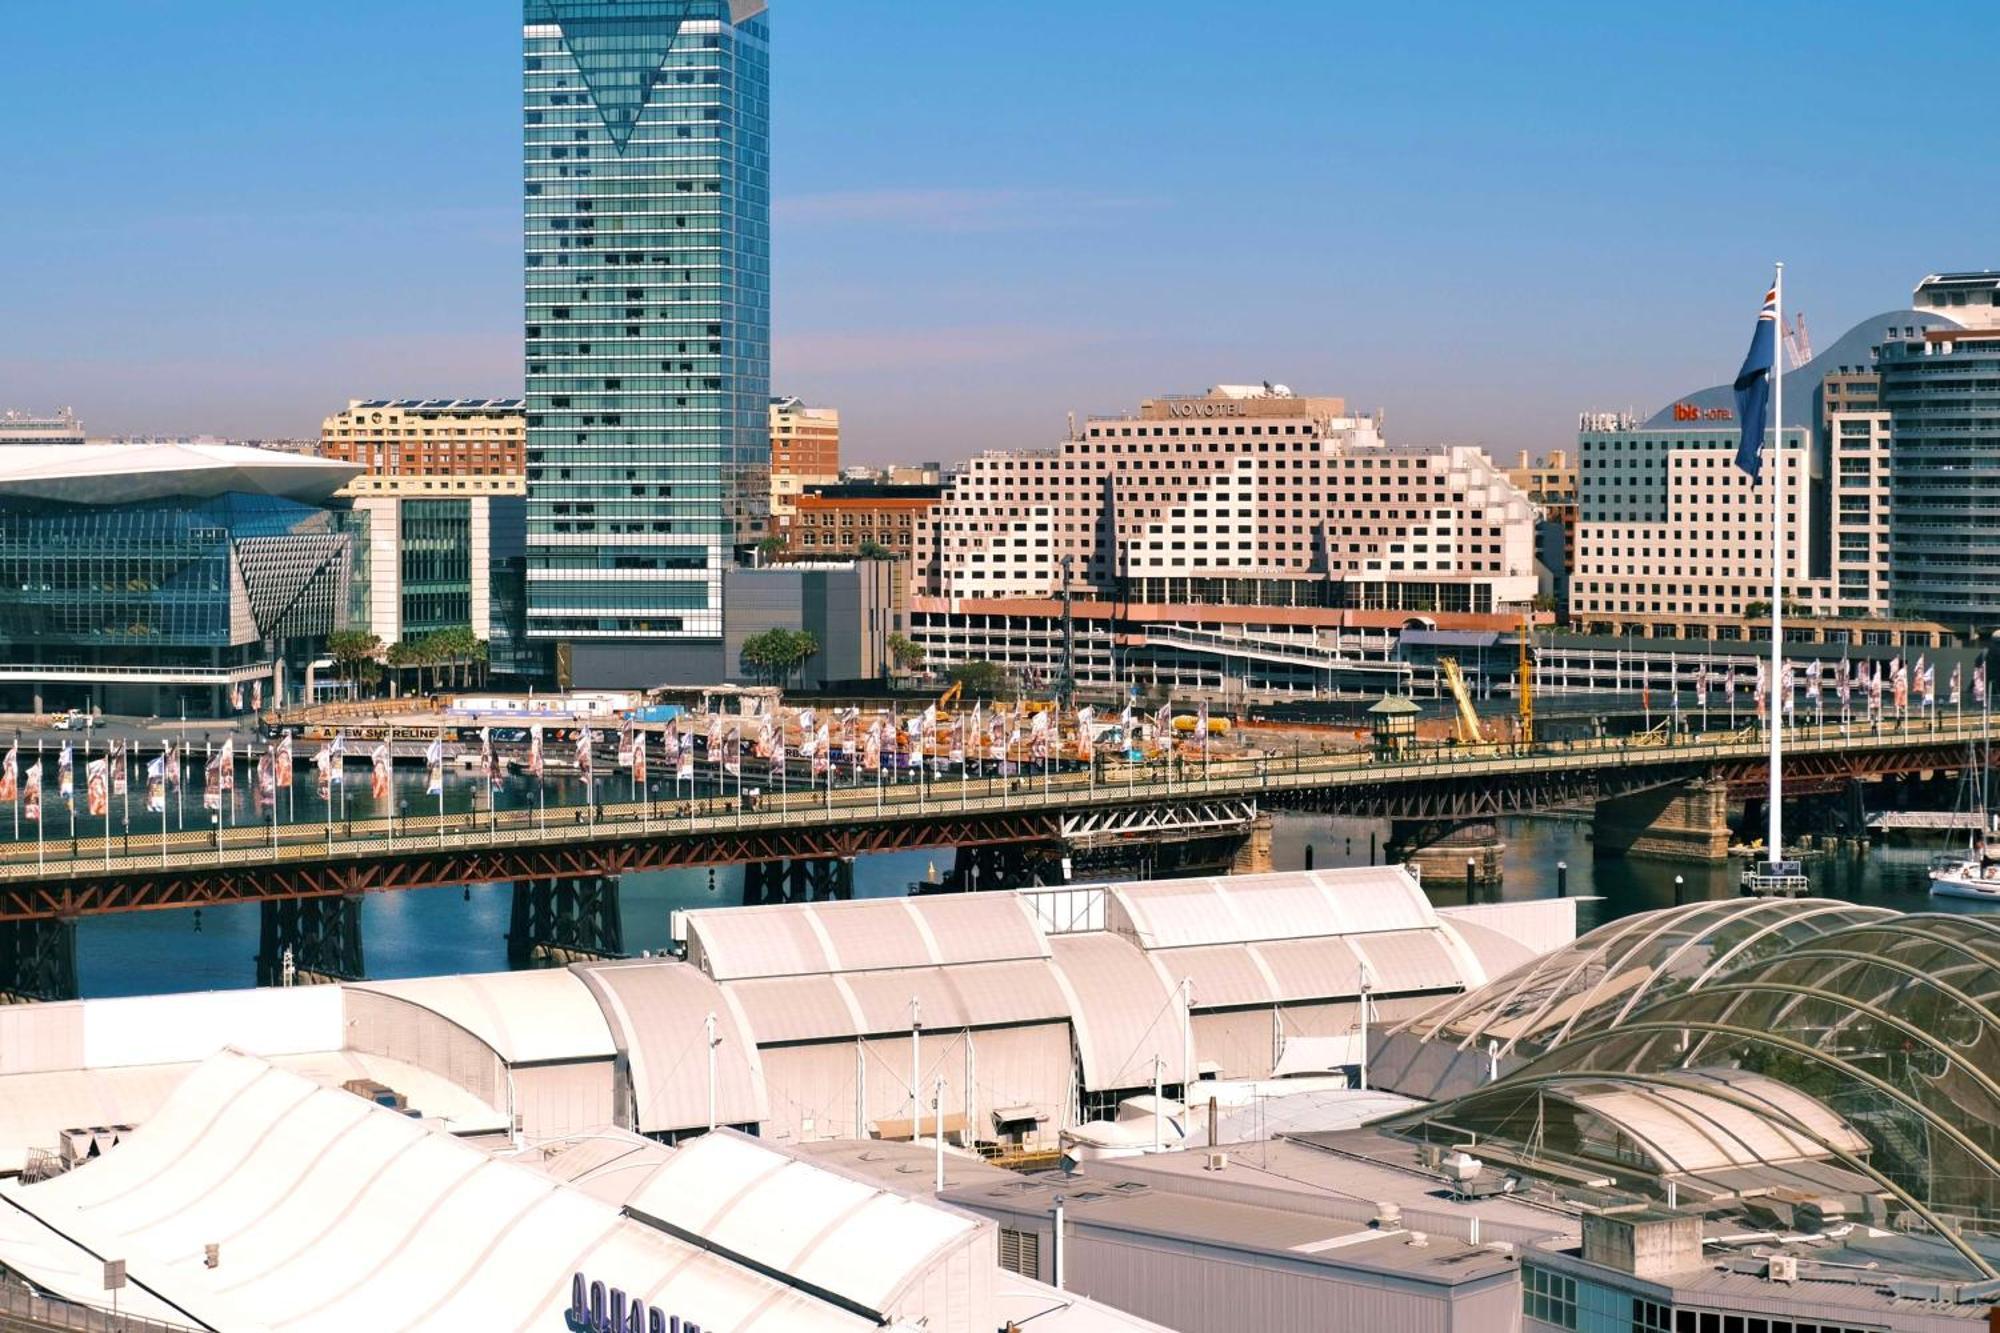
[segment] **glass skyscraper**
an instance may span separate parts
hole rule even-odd
[[[568,674],[580,685],[632,685],[723,676],[721,574],[739,540],[757,533],[738,524],[767,491],[769,367],[769,37],[761,0],[525,0],[523,29],[527,443],[527,632],[532,639],[567,645]]]

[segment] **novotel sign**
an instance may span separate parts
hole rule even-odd
[[[1725,407],[1702,407],[1695,404],[1681,402],[1673,405],[1673,420],[1678,422],[1685,421],[1709,421],[1732,420],[1734,416],[1733,410]]]
[[[565,1313],[565,1325],[574,1333],[703,1333],[703,1326],[649,1306],[643,1300],[628,1297],[622,1289],[609,1288],[601,1281],[590,1280],[581,1272],[573,1276],[569,1309]]]
[[[1169,416],[1177,418],[1216,417],[1239,417],[1247,415],[1241,402],[1228,400],[1191,399],[1187,400],[1169,400],[1165,405]]]

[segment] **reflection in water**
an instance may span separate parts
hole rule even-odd
[[[251,986],[260,920],[255,905],[202,910],[166,911],[88,918],[79,925],[78,962],[84,995],[99,996]],[[1555,896],[1559,862],[1567,865],[1567,892],[1581,899],[1579,930],[1675,901],[1677,875],[1686,899],[1734,897],[1740,868],[1625,859],[1593,860],[1588,820],[1528,818],[1501,822],[1507,846],[1501,898],[1511,900]],[[369,976],[387,978],[505,969],[511,895],[504,884],[377,895],[363,905],[364,949]],[[1928,898],[1927,851],[1879,848],[1863,855],[1832,854],[1807,861],[1807,871],[1820,895],[1907,910],[1992,911],[1973,901]],[[669,947],[669,914],[676,909],[739,904],[743,888],[740,868],[628,875],[622,893],[627,948],[658,952]],[[1279,814],[1274,827],[1274,861],[1279,869],[1301,868],[1309,843],[1317,868],[1366,864],[1387,840],[1387,823]],[[899,853],[860,858],[855,865],[855,893],[861,897],[900,895],[931,868],[949,869],[950,852]],[[399,775],[399,795],[415,812],[431,801]],[[519,783],[501,796],[501,808],[517,808],[532,798]],[[1441,906],[1467,902],[1464,888],[1439,888],[1432,897]],[[447,804],[463,810],[471,784],[454,783]]]

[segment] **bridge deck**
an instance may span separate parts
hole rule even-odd
[[[1764,769],[1768,742],[1746,732],[1663,742],[1586,741],[1524,752],[1496,746],[1432,752],[1398,761],[1351,754],[1188,763],[1180,776],[1161,766],[1115,767],[1108,776],[1072,773],[766,792],[755,811],[718,797],[423,815],[138,834],[57,842],[0,841],[0,919],[59,916],[446,884],[540,874],[611,872],[768,859],[1057,838],[1065,810],[1225,798],[1401,818],[1413,791],[1449,790],[1452,803],[1406,812],[1418,818],[1483,817],[1584,798],[1618,780],[1625,791],[1716,771],[1743,785]],[[1873,771],[1962,766],[1981,724],[1945,720],[1881,729],[1800,728],[1786,740],[1787,775],[1833,758]],[[1506,794],[1518,787],[1536,795],[1509,805]]]

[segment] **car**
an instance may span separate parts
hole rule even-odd
[[[78,711],[72,710],[54,719],[53,729],[67,731],[79,727],[82,722],[82,716]]]

